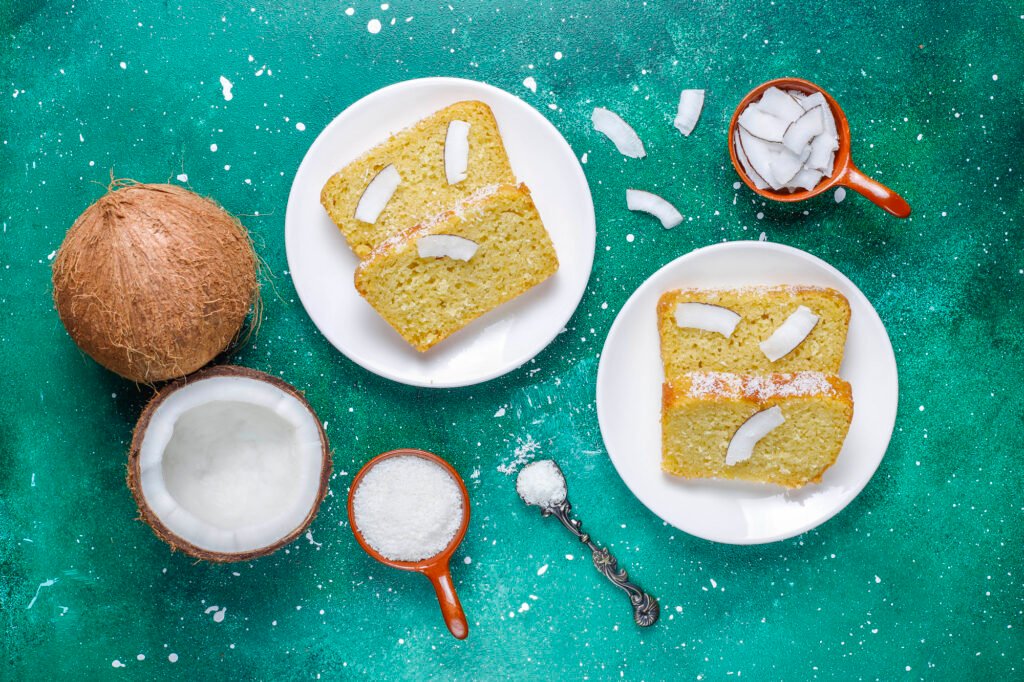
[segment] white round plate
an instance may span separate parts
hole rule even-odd
[[[314,141],[297,171],[286,207],[285,238],[289,270],[303,306],[321,332],[343,354],[371,372],[405,384],[428,387],[470,386],[502,375],[526,363],[548,345],[567,323],[583,295],[591,272],[595,241],[594,209],[587,181],[572,149],[552,124],[526,102],[498,88],[474,81],[452,78],[428,78],[398,83],[375,92],[354,103],[333,120]],[[415,351],[389,326],[355,290],[353,280],[357,259],[319,202],[320,190],[330,176],[380,142],[441,108],[462,100],[480,100],[490,105],[496,117],[512,167],[519,181],[528,185],[561,262],[556,274],[540,285],[478,319],[424,354]]]
[[[597,409],[603,440],[619,475],[637,498],[663,520],[685,532],[712,541],[735,544],[767,543],[792,537],[820,525],[843,509],[866,486],[885,453],[894,427],[898,396],[897,370],[891,343],[879,316],[861,291],[842,273],[816,257],[795,248],[766,242],[747,241],[724,243],[698,249],[667,264],[640,286],[620,311],[604,345],[597,378]],[[679,287],[733,287],[752,285],[805,284],[831,287],[846,295],[851,307],[851,321],[840,375],[851,384],[855,406],[852,424],[836,464],[826,471],[821,482],[790,491],[778,486],[734,481],[678,479],[661,472],[661,386],[664,380],[656,318],[656,304],[662,292]]]

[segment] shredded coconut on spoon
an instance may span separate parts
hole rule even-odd
[[[552,459],[534,461],[521,469],[516,482],[516,491],[527,504],[538,506],[542,508],[549,508],[562,502],[566,499],[567,491],[565,480],[557,464]]]

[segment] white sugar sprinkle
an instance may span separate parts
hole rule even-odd
[[[376,34],[380,32],[382,26],[381,22],[377,19],[372,19],[367,23],[367,28],[368,32],[372,34]]]
[[[523,80],[523,85],[528,89],[535,93],[537,89],[537,84],[535,80],[531,75]]]
[[[846,197],[846,189],[841,187],[835,190],[834,199],[836,203],[841,203]]]

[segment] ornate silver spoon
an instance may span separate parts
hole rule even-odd
[[[644,592],[634,583],[629,580],[626,571],[619,568],[616,560],[606,548],[599,547],[588,534],[581,531],[581,522],[571,517],[572,508],[567,498],[567,489],[564,476],[557,464],[552,460],[537,460],[522,468],[517,478],[517,492],[526,505],[539,507],[543,516],[553,516],[591,550],[593,562],[599,572],[628,594],[633,610],[634,620],[641,627],[651,626],[658,620],[660,611],[658,603],[650,594]]]

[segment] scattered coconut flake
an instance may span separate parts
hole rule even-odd
[[[694,129],[699,119],[704,103],[705,91],[698,89],[684,89],[681,93],[676,117],[674,123],[675,127],[685,136],[689,136]]]
[[[514,451],[513,458],[510,462],[504,463],[497,466],[498,471],[507,475],[514,473],[524,464],[534,459],[541,451],[541,445],[531,435],[527,435],[525,441],[521,438],[517,438],[517,446]]]
[[[496,418],[499,418],[505,416],[506,412],[506,408],[502,407],[495,412],[493,416]]]
[[[302,122],[297,122],[295,125],[296,129],[301,132],[306,130],[306,125]]]
[[[467,176],[469,152],[469,143],[468,139],[470,124],[460,120],[451,120],[448,125],[444,147],[444,159],[446,178],[449,185],[453,185],[465,180]]]
[[[536,93],[537,89],[537,84],[535,80],[532,76],[527,76],[523,81],[523,85],[528,89],[535,93]]]
[[[645,212],[658,218],[665,229],[669,229],[682,222],[683,216],[672,204],[658,195],[641,190],[627,189],[626,194],[627,206],[629,210]]]
[[[625,156],[632,158],[644,158],[646,154],[643,143],[632,127],[628,124],[617,114],[605,108],[598,107],[593,110],[591,120],[595,130],[604,134],[614,143],[618,151]]]
[[[222,93],[225,101],[230,101],[234,98],[232,92],[233,84],[226,77],[222,75],[219,79],[220,83],[222,87]]]
[[[179,658],[178,654],[174,653],[170,653],[168,656],[168,661],[172,663],[176,663],[179,659]]]
[[[544,575],[548,569],[549,565],[545,564],[540,567],[539,567],[537,571],[537,575],[540,576]]]
[[[801,305],[775,330],[769,338],[759,344],[761,349],[771,362],[775,362],[791,352],[804,341],[821,318],[805,306]]]
[[[834,199],[836,203],[841,203],[846,197],[846,188],[840,187],[835,190]]]
[[[358,220],[371,224],[375,222],[390,200],[395,191],[401,182],[401,177],[394,165],[388,165],[370,182],[364,191],[357,205],[354,217]]]
[[[538,506],[542,508],[549,508],[564,501],[567,493],[566,483],[561,471],[553,460],[548,459],[535,461],[523,467],[517,476],[516,487],[517,493],[527,504]]]
[[[774,406],[754,414],[741,425],[731,439],[726,454],[725,464],[731,466],[747,460],[751,457],[754,448],[758,442],[783,423],[785,419],[779,406]]]
[[[176,175],[176,178],[179,182],[186,183],[188,182],[188,175],[184,173],[183,173]]]
[[[367,25],[367,29],[369,33],[373,34],[377,34],[381,31],[382,25],[378,19],[374,18],[369,21]]]

